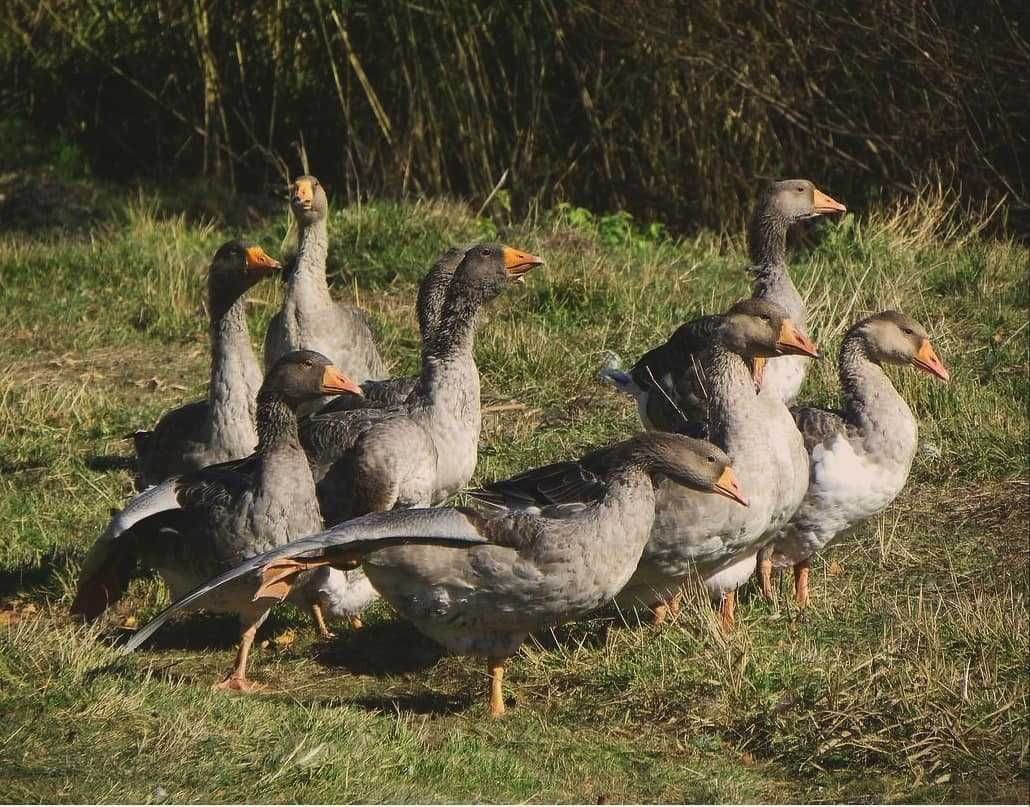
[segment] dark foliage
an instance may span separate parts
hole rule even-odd
[[[1026,217],[1030,200],[1026,173],[1030,53],[1020,0],[873,0],[863,3],[790,0],[764,4],[727,0],[675,4],[649,0],[491,2],[484,0],[250,2],[246,0],[9,0],[0,29],[0,91],[5,110],[29,121],[34,138],[59,137],[80,147],[95,174],[116,178],[218,175],[240,189],[266,187],[301,169],[304,159],[341,196],[451,193],[484,201],[507,169],[508,179],[494,209],[560,201],[661,219],[677,229],[739,225],[758,177],[809,175],[853,204],[868,196],[909,192],[928,179],[942,181],[974,204],[1006,198],[1010,219]]]

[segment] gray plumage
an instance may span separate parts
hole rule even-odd
[[[245,308],[245,294],[251,286],[281,267],[259,247],[238,241],[230,241],[220,247],[214,256],[208,275],[208,303],[210,318],[211,365],[207,400],[187,403],[163,415],[152,431],[137,432],[132,435],[138,459],[138,472],[142,487],[155,484],[169,477],[249,455],[257,443],[255,416],[256,396],[262,380],[262,373],[250,341]]]
[[[432,336],[438,324],[450,282],[460,262],[472,244],[446,250],[436,261],[419,286],[416,304],[420,335],[422,345]],[[320,410],[322,414],[361,408],[385,408],[402,405],[407,402],[417,385],[419,376],[411,376],[366,381],[361,385],[364,396],[342,396],[333,399]]]
[[[802,179],[776,181],[765,189],[755,206],[748,231],[750,264],[748,271],[754,277],[753,297],[778,304],[799,329],[807,329],[807,308],[790,275],[787,263],[786,243],[788,231],[798,223],[822,215],[846,212],[846,208],[817,189],[811,181]],[[771,361],[765,371],[764,388],[789,405],[796,397],[807,373],[809,359],[799,356],[790,356]]]
[[[598,483],[575,510],[546,508],[538,513],[516,512],[503,507],[488,515],[457,508],[420,509],[369,515],[251,560],[201,588],[190,597],[207,598],[221,587],[262,572],[273,574],[284,559],[296,561],[295,572],[286,566],[286,578],[322,561],[345,568],[359,561],[382,596],[403,616],[452,652],[501,659],[513,654],[531,631],[552,626],[587,613],[609,601],[631,575],[647,537],[654,511],[654,478],[661,475],[680,484],[713,491],[733,476],[723,454],[712,446],[677,435],[644,433],[606,450],[596,469]],[[145,638],[173,611],[190,602],[189,598],[167,610],[137,635]],[[134,637],[127,649],[135,648],[142,639]]]
[[[291,186],[291,207],[299,232],[299,244],[294,268],[288,279],[282,308],[270,322],[264,343],[264,362],[267,370],[288,352],[300,349],[314,350],[327,356],[348,376],[359,381],[384,378],[386,371],[365,312],[353,306],[335,302],[330,294],[326,277],[328,204],[324,190],[316,178],[302,175]]]
[[[838,539],[844,532],[887,507],[904,488],[918,444],[918,425],[910,409],[880,365],[885,364],[911,364],[945,381],[950,377],[931,346],[926,330],[911,318],[894,311],[886,311],[856,323],[844,337],[839,358],[839,373],[845,406],[839,412],[805,406],[794,410],[794,417],[810,458],[810,472],[804,501],[771,546],[771,560],[775,566],[799,565]]]
[[[539,259],[501,245],[479,245],[465,253],[450,284],[441,308],[440,323],[424,345],[421,377],[404,405],[378,409],[321,412],[304,420],[300,433],[318,485],[319,500],[328,525],[363,513],[438,503],[466,485],[475,469],[481,420],[479,375],[474,356],[474,341],[480,307],[519,280],[529,269],[542,263]]]
[[[310,351],[299,351],[286,355],[270,372],[258,395],[258,448],[250,457],[172,478],[135,498],[114,518],[85,560],[72,611],[92,619],[121,596],[137,563],[159,572],[175,598],[184,595],[203,581],[249,557],[318,531],[323,527],[310,470],[297,433],[296,408],[304,401],[326,394],[357,390],[357,386],[329,364],[325,357]],[[255,629],[267,613],[267,605],[256,604],[238,588],[229,587],[204,600],[202,608],[239,614],[244,632]],[[301,585],[294,595],[298,604],[311,605],[311,590]]]
[[[786,474],[795,477],[794,463],[806,461],[799,436],[794,452],[784,457],[775,447],[786,442],[786,430],[795,431],[787,408],[773,396],[757,395],[749,364],[758,358],[803,351],[813,353],[815,348],[790,323],[781,309],[770,302],[752,299],[737,304],[721,317],[705,318],[698,326],[699,338],[708,338],[708,346],[694,354],[704,380],[707,400],[707,423],[709,438],[729,455],[744,488],[750,491],[750,506],[746,510],[719,499],[704,497],[681,487],[665,484],[659,485],[654,526],[635,574],[616,601],[625,606],[650,606],[671,600],[687,576],[699,574],[714,599],[732,590],[751,573],[761,539],[782,509]],[[684,370],[693,372],[694,364]]]

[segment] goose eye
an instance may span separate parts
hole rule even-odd
[[[766,314],[761,316],[761,319],[766,322],[771,321],[771,319],[770,315]]]
[[[804,188],[802,186],[799,186],[795,188],[798,193],[802,193],[804,192]]]
[[[709,463],[713,463],[716,461],[714,456],[709,456],[708,455],[707,460]]]
[[[303,365],[307,367],[313,367],[314,365],[312,361],[310,360],[303,360]]]
[[[914,335],[914,331],[910,328],[904,328],[903,331],[906,335]]]
[[[480,251],[481,256],[485,257],[489,257],[493,254],[491,249],[485,248],[481,250]]]

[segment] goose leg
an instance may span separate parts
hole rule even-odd
[[[349,623],[352,630],[360,630],[364,627],[362,619],[357,615],[349,617]]]
[[[490,682],[489,710],[491,718],[500,718],[505,712],[505,708],[502,688],[505,658],[487,658],[487,666]]]
[[[321,605],[318,601],[313,601],[310,606],[311,614],[317,631],[321,639],[326,640],[334,638],[335,634],[329,629],[325,619],[323,610]]]
[[[682,590],[678,590],[668,602],[668,613],[673,618],[678,617],[682,609],[682,603],[684,595]]]
[[[811,563],[808,558],[794,565],[795,592],[796,600],[800,608],[804,608],[808,606],[809,600],[809,575]]]
[[[651,606],[652,616],[652,625],[658,625],[663,624],[669,616],[669,605],[663,601],[659,601],[659,602]]]
[[[771,553],[767,553],[764,549],[760,554],[759,559],[759,575],[761,586],[762,597],[769,601],[773,600],[772,572],[773,566]]]
[[[736,591],[730,591],[723,595],[720,604],[720,612],[722,629],[728,632],[734,628],[735,620]]]
[[[259,626],[263,620],[264,614],[260,614],[255,620],[245,620],[241,615],[241,637],[236,659],[233,669],[225,679],[212,687],[217,690],[252,692],[262,689],[261,685],[251,681],[246,676],[246,669],[250,652]]]

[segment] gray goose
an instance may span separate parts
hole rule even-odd
[[[475,470],[481,421],[479,376],[474,354],[474,339],[481,307],[521,280],[527,272],[543,263],[540,258],[497,244],[480,244],[467,251],[454,274],[441,307],[440,323],[423,346],[422,372],[414,390],[402,406],[377,409],[368,408],[316,414],[302,421],[301,438],[311,460],[325,521],[331,525],[364,513],[407,507],[436,504],[464,487]]]
[[[888,310],[857,322],[846,334],[839,355],[839,372],[845,408],[839,411],[808,407],[794,408],[793,414],[811,460],[807,492],[800,507],[768,548],[762,551],[761,574],[763,593],[771,597],[771,568],[790,566],[794,568],[796,600],[804,608],[809,600],[808,579],[811,557],[840,538],[847,530],[886,508],[905,487],[917,446],[917,421],[883,369],[882,364],[911,365],[947,383],[951,376],[935,352],[925,328],[905,314]]]
[[[258,246],[235,240],[222,244],[213,257],[207,280],[210,324],[211,366],[207,399],[186,404],[163,415],[152,431],[140,431],[132,434],[138,459],[138,473],[143,487],[158,483],[168,477],[248,455],[257,443],[255,420],[255,399],[263,377],[251,344],[246,320],[245,294],[257,282],[280,269],[280,264]]]
[[[439,322],[441,312],[450,282],[459,264],[472,245],[447,249],[437,260],[420,284],[416,304],[420,335],[423,344],[431,337]],[[410,376],[366,381],[361,385],[365,397],[351,396],[340,396],[333,399],[319,411],[323,413],[359,408],[380,408],[403,405],[417,386],[419,376]]]
[[[297,432],[296,408],[325,394],[357,393],[360,389],[322,356],[312,351],[298,351],[285,355],[269,372],[257,396],[258,447],[252,456],[171,478],[139,494],[116,514],[86,557],[71,611],[88,619],[94,619],[123,595],[138,564],[159,572],[175,598],[182,596],[204,581],[257,554],[323,529],[309,466]],[[253,588],[229,587],[197,605],[210,610],[239,614],[241,639],[235,667],[218,687],[244,691],[253,688],[246,676],[247,659],[257,629],[267,614],[269,602],[252,600]],[[293,601],[310,608],[315,597],[310,578],[294,592]]]
[[[656,477],[697,490],[725,494],[739,501],[742,495],[724,454],[710,444],[679,435],[645,433],[588,456],[583,464],[566,463],[564,471],[551,466],[543,473],[588,481],[577,485],[578,502],[527,514],[501,507],[489,515],[465,508],[416,509],[367,515],[250,560],[206,584],[159,615],[125,646],[130,651],[156,630],[170,614],[241,580],[249,583],[254,598],[289,596],[302,573],[327,565],[345,569],[361,563],[374,586],[399,613],[453,653],[486,658],[490,681],[489,714],[499,717],[504,711],[502,684],[504,665],[530,633],[583,616],[609,601],[630,577],[646,541],[654,513]],[[260,574],[260,588],[252,581]]]
[[[335,302],[330,294],[326,277],[326,262],[328,250],[328,204],[325,191],[314,176],[302,176],[292,183],[290,201],[292,213],[299,231],[299,242],[295,265],[289,276],[282,308],[270,322],[264,341],[264,362],[267,369],[286,353],[300,349],[314,350],[327,356],[350,377],[361,381],[384,378],[386,372],[365,313],[356,307]]]
[[[699,575],[713,600],[721,600],[724,623],[732,625],[735,588],[752,573],[762,538],[784,511],[784,496],[798,470],[794,466],[806,460],[799,437],[794,451],[785,456],[779,450],[789,442],[784,432],[794,428],[786,407],[776,399],[756,394],[753,372],[759,357],[791,355],[818,355],[815,347],[778,306],[767,301],[752,299],[737,303],[725,315],[699,320],[697,337],[709,343],[696,364],[702,369],[706,385],[709,439],[728,454],[744,488],[751,492],[749,509],[743,510],[672,484],[659,486],[654,525],[635,574],[616,599],[621,606],[653,608],[657,622],[677,606],[680,587],[689,575]]]
[[[789,229],[803,221],[824,215],[846,212],[846,207],[821,191],[808,179],[792,179],[774,182],[763,193],[756,204],[748,232],[748,245],[751,264],[747,270],[754,278],[753,297],[775,303],[783,308],[794,324],[803,330],[807,328],[807,307],[789,275],[786,253],[786,240]],[[795,356],[770,362],[764,372],[763,389],[789,405],[796,398],[808,370],[808,358]]]
[[[748,270],[754,277],[753,298],[774,303],[782,308],[795,326],[804,331],[807,326],[807,308],[789,274],[786,256],[787,232],[797,223],[823,215],[846,212],[846,207],[823,193],[808,179],[776,181],[765,190],[756,204],[748,230],[748,245],[751,264]],[[705,421],[705,390],[694,373],[683,373],[680,369],[689,364],[696,366],[696,346],[690,333],[680,328],[665,343],[650,351],[628,372],[611,365],[601,369],[600,377],[637,401],[641,421],[646,428],[677,432],[684,421]],[[802,356],[778,358],[759,372],[763,390],[788,404],[796,397],[807,371],[808,359]],[[613,357],[612,364],[618,365],[617,357]]]

